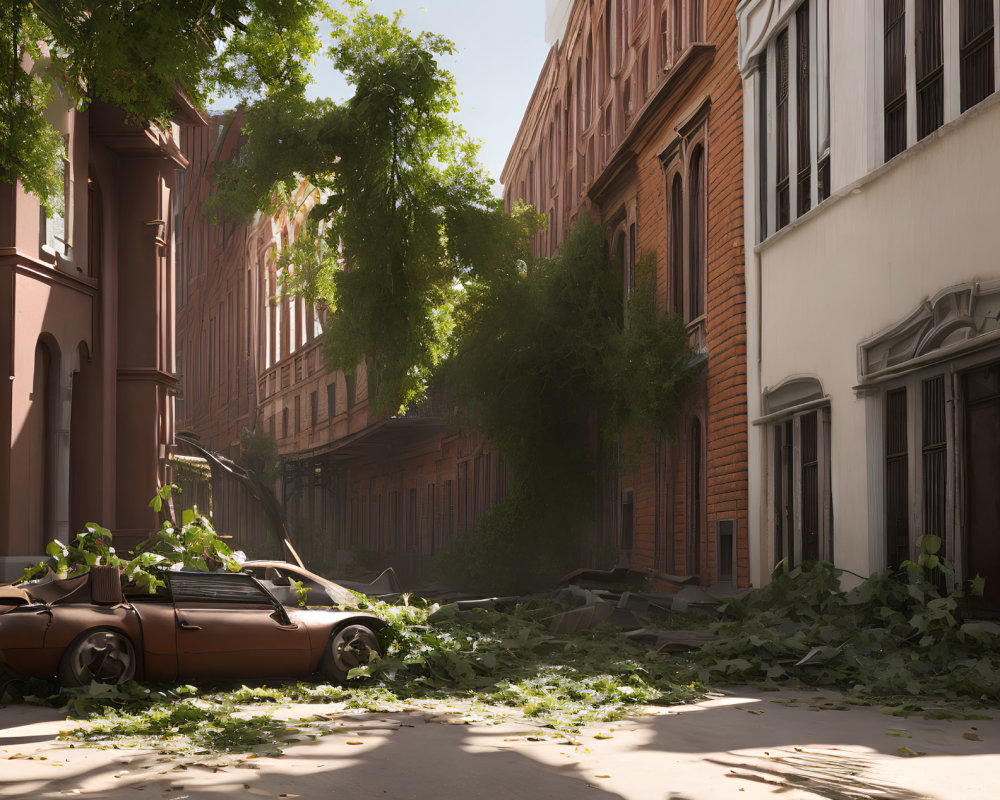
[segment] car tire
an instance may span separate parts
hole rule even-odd
[[[373,656],[377,657],[381,654],[377,635],[367,626],[359,624],[350,624],[334,632],[330,638],[320,665],[320,671],[325,678],[340,684],[346,684],[349,671],[354,668],[368,664]]]
[[[130,639],[120,631],[102,628],[86,631],[77,637],[64,652],[59,664],[59,681],[62,686],[69,687],[88,685],[93,682],[116,685],[134,679],[136,671],[136,656],[135,649]]]

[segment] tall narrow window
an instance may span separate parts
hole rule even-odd
[[[884,160],[888,161],[906,148],[907,135],[906,128],[906,111],[905,0],[884,0]]]
[[[690,42],[700,42],[704,40],[703,27],[702,23],[703,17],[703,5],[702,0],[689,0],[690,24]]]
[[[703,314],[704,254],[704,188],[705,184],[704,173],[704,150],[699,147],[692,156],[690,164],[690,199],[689,214],[690,232],[689,253],[690,257],[689,268],[689,302],[688,307],[689,319],[696,319]]]
[[[923,494],[923,533],[945,538],[946,502],[946,481],[947,457],[945,392],[943,375],[923,381],[922,460]]]
[[[960,57],[961,111],[965,111],[985,98],[995,90],[994,61],[994,21],[992,0],[960,0]]]
[[[701,572],[701,520],[702,446],[702,433],[700,420],[696,418],[692,422],[689,433],[687,475],[687,515],[688,521],[687,566],[688,574],[697,575]]]
[[[811,174],[812,164],[810,120],[810,34],[809,3],[804,3],[796,13],[796,50],[797,56],[796,73],[797,117],[796,121],[797,143],[797,217],[804,214],[811,208]]]
[[[786,28],[778,35],[776,43],[776,112],[775,117],[777,153],[776,158],[776,195],[777,213],[776,226],[779,230],[788,224],[790,220],[789,163],[789,132],[788,117],[789,83],[789,53],[788,32]]]
[[[943,124],[944,102],[942,0],[917,0],[915,25],[916,43],[917,139],[922,139]]]
[[[820,559],[820,539],[819,524],[820,518],[818,424],[818,414],[813,412],[803,415],[800,419],[802,515],[802,562]]]
[[[673,43],[674,57],[683,50],[683,29],[684,23],[683,4],[683,0],[674,0],[673,9]]]
[[[608,76],[614,74],[617,63],[618,56],[617,37],[617,27],[618,21],[614,0],[606,0],[605,9],[605,39],[606,71]]]
[[[774,533],[774,566],[787,558],[789,567],[793,567],[794,549],[792,538],[794,534],[794,525],[792,511],[792,488],[794,483],[791,471],[793,460],[793,422],[789,420],[773,426],[773,458],[774,482],[773,505]]]
[[[758,84],[759,88],[758,107],[758,128],[757,132],[759,169],[758,176],[758,203],[760,217],[759,221],[760,229],[759,237],[762,241],[767,236],[768,230],[767,208],[768,204],[768,164],[767,160],[768,142],[768,86],[767,55],[766,51],[758,57]]]
[[[669,58],[670,43],[668,21],[668,14],[665,10],[660,14],[659,43],[660,48],[659,55],[659,64],[661,71],[666,68]]]
[[[670,306],[672,313],[683,315],[683,186],[680,174],[674,176],[670,197],[670,239],[671,261],[671,279]]]
[[[896,567],[909,558],[909,514],[907,428],[907,394],[904,388],[888,392],[886,396],[885,440],[885,482],[886,548],[887,566]]]

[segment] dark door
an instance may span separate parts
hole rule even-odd
[[[1000,362],[965,374],[964,383],[966,404],[965,419],[966,487],[966,525],[963,539],[966,579],[974,578],[977,574],[985,579],[985,594],[982,600],[983,610],[1000,615]]]

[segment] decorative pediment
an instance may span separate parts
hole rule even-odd
[[[736,12],[738,20],[739,39],[738,46],[738,65],[741,72],[745,74],[751,64],[752,59],[757,56],[775,31],[782,25],[789,15],[799,4],[799,0],[744,0],[738,7]]]
[[[887,371],[899,369],[937,352],[962,351],[976,339],[1000,330],[1000,281],[962,284],[948,288],[922,303],[904,319],[859,344],[859,377],[864,381]]]
[[[819,400],[825,397],[820,381],[813,377],[791,377],[783,380],[779,383],[771,387],[767,387],[763,392],[763,408],[765,416],[801,406],[807,403]]]

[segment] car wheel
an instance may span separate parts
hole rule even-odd
[[[353,624],[344,627],[333,633],[329,641],[320,666],[321,673],[327,678],[341,684],[346,683],[349,671],[354,668],[366,665],[376,656],[380,654],[378,639],[371,629],[363,625]]]
[[[105,629],[84,632],[65,651],[60,662],[59,677],[61,685],[69,687],[86,685],[92,682],[108,684],[120,684],[132,679],[136,670],[136,658],[134,646],[127,636],[119,632]]]

